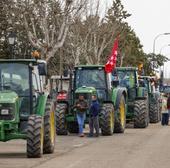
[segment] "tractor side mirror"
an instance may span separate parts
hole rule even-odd
[[[115,80],[111,81],[112,88],[113,87],[117,87],[119,84],[119,80]]]
[[[39,63],[38,66],[39,75],[46,76],[47,74],[47,64],[45,63]]]

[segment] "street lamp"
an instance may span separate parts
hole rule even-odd
[[[167,47],[170,47],[170,44],[165,44],[167,45],[162,46],[160,50],[160,55],[162,55],[162,50]],[[164,77],[165,66],[163,63],[163,75]],[[161,66],[160,68],[160,75],[161,73]]]
[[[165,35],[170,35],[170,33],[168,32],[164,33],[162,33],[157,35],[154,39],[153,46],[153,59],[155,56],[155,49],[156,41],[160,36]],[[153,68],[152,66],[154,72],[154,61],[152,62],[153,64]]]
[[[162,50],[165,48],[170,46],[170,44],[167,44],[163,46],[162,47],[160,50],[160,56],[162,54]]]
[[[155,54],[155,47],[156,41],[160,36],[165,35],[170,35],[170,33],[161,33],[163,34],[159,34],[154,38],[153,47],[153,54]]]
[[[10,46],[10,51],[11,57],[15,59],[15,55],[13,49],[14,51],[14,47],[15,43],[17,36],[16,38],[16,33],[12,32],[8,35],[8,42]]]

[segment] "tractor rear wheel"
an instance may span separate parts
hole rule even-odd
[[[43,152],[47,154],[52,153],[54,152],[55,142],[56,132],[55,119],[54,104],[53,102],[48,100],[46,104],[44,120],[44,141]]]
[[[57,135],[66,135],[68,134],[67,129],[66,119],[65,116],[67,109],[67,104],[62,103],[58,103],[56,106],[56,112],[55,110],[56,120],[56,131]]]
[[[100,112],[100,123],[101,131],[102,135],[112,135],[114,131],[114,108],[112,104],[110,103],[106,103],[108,104],[103,104],[103,105]]]
[[[117,118],[115,118],[115,122],[114,131],[116,133],[124,133],[125,128],[126,124],[126,108],[125,99],[123,95],[122,95],[119,102],[118,109],[116,110],[117,114],[117,116],[116,114]]]
[[[150,106],[149,113],[150,123],[158,123],[160,121],[159,117],[160,119],[159,108],[159,102],[155,100],[156,101],[151,101]]]
[[[135,100],[134,107],[134,128],[146,128],[148,126],[149,118],[148,113],[148,109],[147,105],[146,100],[137,100],[136,102]]]
[[[28,121],[27,138],[27,157],[30,158],[40,158],[42,156],[43,150],[44,131],[44,129],[43,118],[40,116],[33,115],[29,117]]]

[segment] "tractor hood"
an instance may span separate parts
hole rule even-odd
[[[83,86],[81,87],[77,89],[76,89],[75,93],[83,93],[81,94],[86,93],[96,94],[96,89],[93,87],[89,87]]]
[[[17,98],[18,98],[18,96],[15,92],[11,91],[0,91],[0,103],[15,103]]]

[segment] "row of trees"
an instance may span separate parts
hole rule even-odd
[[[10,58],[7,40],[8,34],[12,31],[17,33],[17,41],[15,49],[15,54],[17,58],[30,58],[32,50],[39,50],[42,59],[46,59],[48,62],[50,74],[58,73],[62,73],[63,68],[71,68],[75,65],[82,64],[105,64],[111,51],[114,41],[117,36],[119,37],[119,43],[118,66],[136,66],[143,62],[146,73],[150,73],[153,67],[152,62],[154,62],[154,66],[161,66],[166,59],[164,56],[160,55],[147,54],[143,52],[142,46],[139,39],[133,30],[128,24],[126,20],[130,15],[124,8],[120,0],[113,0],[112,6],[108,9],[105,10],[105,14],[101,14],[101,10],[104,11],[103,7],[101,5],[101,0],[24,0],[4,0],[0,2],[0,11],[1,9],[0,18],[0,58]]]

